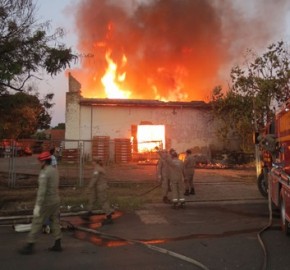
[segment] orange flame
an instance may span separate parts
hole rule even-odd
[[[124,71],[122,74],[118,74],[117,69],[118,71],[118,67],[111,57],[111,52],[112,51],[108,50],[105,56],[108,66],[106,70],[105,74],[102,78],[101,81],[105,89],[106,95],[109,98],[129,98],[131,94],[131,91],[127,90],[121,89],[120,84],[125,81],[126,77],[126,73]],[[125,55],[123,55],[122,60],[122,66],[125,66],[127,62],[127,59]]]

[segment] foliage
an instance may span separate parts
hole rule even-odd
[[[47,134],[43,131],[38,131],[32,135],[31,138],[38,140],[46,140],[47,138]]]
[[[212,106],[214,117],[221,123],[217,128],[217,134],[221,139],[227,146],[229,138],[236,137],[242,142],[241,149],[245,151],[251,151],[252,131],[251,121],[252,117],[252,101],[247,97],[242,96],[231,91],[224,94],[221,87],[217,87],[213,90],[212,99]]]
[[[65,123],[57,123],[59,124],[51,129],[56,129],[65,130]]]
[[[232,91],[245,97],[252,99],[254,113],[253,118],[256,130],[262,129],[275,113],[276,107],[281,105],[290,98],[290,90],[289,86],[290,78],[290,63],[289,52],[286,48],[285,43],[281,41],[271,45],[268,47],[268,51],[261,56],[256,56],[253,52],[249,51],[247,56],[255,57],[252,62],[246,61],[246,66],[242,68],[238,66],[234,67],[231,72],[231,76],[233,84]]]
[[[216,87],[212,93],[212,105],[214,117],[218,119],[221,123],[218,130],[218,134],[225,143],[234,132],[239,136],[242,141],[242,150],[250,149],[252,144],[252,137],[253,131],[258,131],[264,128],[266,124],[271,118],[275,114],[276,106],[281,106],[284,102],[290,98],[290,90],[289,86],[290,78],[290,62],[289,53],[286,48],[284,42],[278,42],[277,44],[273,44],[268,47],[268,51],[261,56],[256,56],[252,51],[248,51],[244,67],[236,66],[231,71],[232,86],[226,94],[223,93],[221,87]]]
[[[34,95],[23,92],[18,92],[13,95],[8,94],[4,94],[0,96],[0,139],[7,138],[11,138],[15,139],[22,138],[29,138],[33,134],[39,129],[44,129],[49,128],[51,118],[47,110],[52,106],[51,101],[53,95],[49,94],[45,96],[43,100],[39,100],[37,94]]]
[[[17,91],[23,91],[25,84],[33,77],[38,79],[37,75],[42,69],[52,76],[63,70],[69,66],[71,61],[76,60],[77,56],[73,55],[70,48],[66,48],[63,44],[57,43],[57,39],[61,38],[64,34],[63,29],[57,29],[52,35],[48,35],[49,23],[44,23],[38,24],[35,18],[35,6],[32,0],[2,0],[0,4],[0,90],[0,94],[10,89]]]

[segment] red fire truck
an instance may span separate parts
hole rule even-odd
[[[268,196],[269,200],[271,200],[271,204],[280,209],[281,217],[281,226],[286,235],[290,235],[290,100],[287,101],[281,111],[277,113],[272,122],[267,126],[264,134],[259,135],[258,139],[262,161],[262,167],[261,172],[258,177],[258,186],[260,191],[264,196]]]

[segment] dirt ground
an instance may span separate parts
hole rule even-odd
[[[136,163],[118,165],[114,164],[107,167],[107,173],[106,177],[110,186],[109,195],[111,202],[117,207],[123,210],[128,211],[134,210],[140,208],[147,203],[161,203],[161,191],[160,184],[157,180],[157,174],[156,165],[140,165]],[[195,178],[195,182],[197,193],[194,197],[190,196],[187,200],[192,201],[207,201],[228,199],[229,200],[243,199],[243,197],[254,199],[260,199],[261,197],[256,187],[256,181],[255,170],[251,168],[241,169],[196,169]],[[22,166],[17,167],[18,172],[15,177],[15,188],[8,187],[9,179],[9,174],[3,170],[4,166],[2,161],[2,173],[0,170],[0,190],[1,194],[0,205],[0,215],[9,215],[19,213],[29,213],[33,209],[37,188],[37,176],[39,168],[39,164],[33,158],[23,159],[18,161]],[[85,206],[87,202],[87,192],[86,188],[87,184],[90,179],[91,167],[87,167],[83,177],[81,185],[78,176],[78,168],[71,166],[69,167],[60,165],[59,169],[61,177],[61,183],[60,193],[62,201],[62,208],[64,212],[73,209],[78,210],[82,210]],[[245,193],[232,192],[237,188]]]

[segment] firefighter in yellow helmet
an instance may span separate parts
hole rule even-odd
[[[34,251],[34,245],[37,239],[38,234],[42,229],[43,224],[45,220],[49,219],[51,223],[51,228],[52,234],[55,240],[54,245],[48,250],[57,252],[62,251],[61,240],[62,235],[61,232],[59,216],[60,199],[58,191],[59,183],[59,177],[57,169],[51,165],[51,155],[49,151],[41,153],[38,157],[38,159],[41,165],[41,168],[38,179],[38,187],[36,200],[33,212],[32,226],[27,238],[27,244],[23,248],[19,250],[20,253],[26,255],[32,254]]]
[[[104,177],[106,173],[105,168],[104,168],[102,159],[99,157],[97,157],[93,159],[93,167],[94,165],[93,173],[92,177],[88,186],[89,196],[89,200],[87,210],[89,211],[82,217],[84,218],[82,219],[89,220],[92,213],[93,207],[95,202],[98,200],[99,204],[100,204],[103,211],[106,215],[106,219],[102,220],[102,225],[113,224],[112,215],[114,211],[110,206],[108,199],[107,193],[108,185],[106,180]]]

